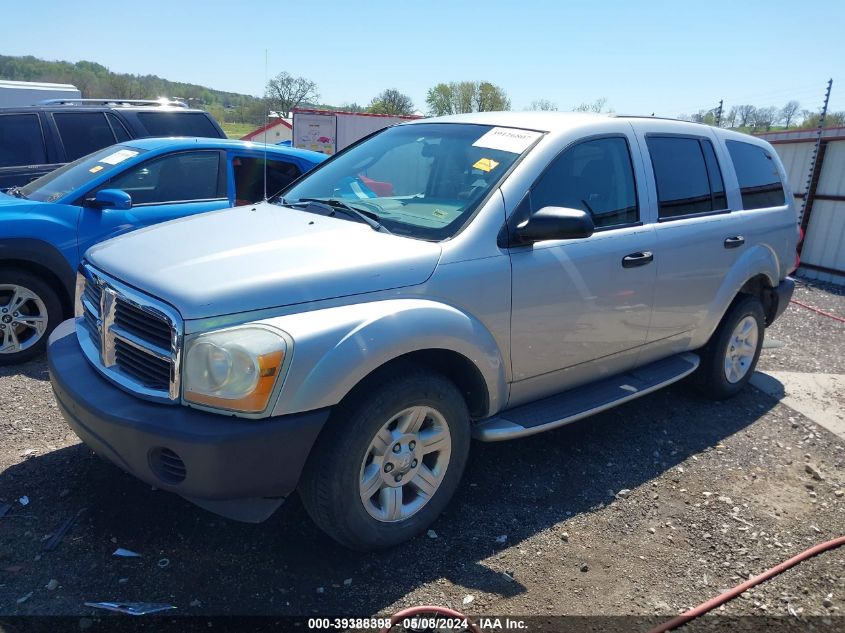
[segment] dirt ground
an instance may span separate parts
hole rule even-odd
[[[249,525],[218,518],[173,495],[150,488],[93,455],[71,433],[54,406],[44,359],[0,371],[0,499],[13,507],[0,521],[0,615],[49,614],[100,617],[83,602],[104,600],[162,602],[177,606],[181,614],[369,616],[423,603],[454,607],[469,614],[526,615],[634,615],[670,617],[813,545],[845,533],[845,442],[751,386],[729,403],[703,401],[683,383],[557,431],[508,443],[474,445],[466,476],[453,503],[428,534],[388,552],[368,555],[343,550],[314,528],[295,496],[265,524]],[[750,591],[717,611],[721,616],[768,615],[804,625],[814,616],[830,616],[845,630],[845,547],[819,556]],[[766,335],[786,345],[764,350],[759,369],[845,373],[845,325],[793,304]],[[833,286],[799,284],[794,298],[845,317],[845,292]],[[86,508],[54,552],[41,551],[61,523]],[[111,554],[119,546],[142,554],[140,558],[117,558]]]

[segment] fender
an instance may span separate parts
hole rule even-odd
[[[72,306],[75,290],[75,272],[66,258],[56,246],[42,240],[27,238],[5,238],[0,240],[0,265],[9,260],[20,260],[48,270],[53,273],[60,283]]]
[[[705,344],[710,338],[722,319],[728,308],[744,284],[751,279],[761,274],[765,276],[768,283],[773,288],[778,286],[780,277],[780,268],[777,256],[772,248],[763,244],[756,244],[744,252],[740,258],[736,261],[724,279],[707,313],[691,342],[694,347],[699,347]]]
[[[502,357],[492,335],[478,319],[452,306],[430,300],[408,299],[390,299],[363,304],[343,306],[267,319],[264,323],[287,332],[293,339],[293,356],[273,411],[274,416],[311,410],[336,405],[366,376],[389,361],[414,351],[441,349],[459,353],[474,363],[486,383],[489,400],[489,414],[500,409],[507,400],[507,385]]]

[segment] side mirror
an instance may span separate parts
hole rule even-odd
[[[590,237],[593,233],[595,228],[592,218],[588,213],[582,210],[570,208],[548,206],[540,209],[515,227],[515,236],[518,242],[524,244],[547,240],[574,239]]]
[[[104,189],[96,192],[95,196],[85,200],[86,206],[103,210],[107,209],[126,210],[132,208],[132,199],[130,195],[124,191],[116,189]]]

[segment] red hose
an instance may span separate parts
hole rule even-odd
[[[451,609],[445,607],[431,606],[415,606],[400,611],[390,617],[390,627],[382,629],[379,633],[389,633],[393,626],[405,619],[410,617],[433,613],[438,615],[461,620],[467,620],[467,624],[471,633],[482,633],[476,624],[465,615]]]
[[[819,544],[783,562],[731,589],[650,630],[648,633],[665,633],[679,627],[693,619],[725,603],[758,584],[773,577],[803,561],[825,551],[839,547],[845,543],[845,536],[841,536],[835,539]]]
[[[840,322],[845,323],[845,318],[843,318],[814,307],[810,305],[794,299],[791,299],[791,303],[793,303],[817,313],[826,317],[836,320]]]

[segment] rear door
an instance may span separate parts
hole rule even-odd
[[[79,229],[79,250],[80,256],[93,244],[130,230],[173,219],[229,206],[226,183],[225,153],[217,150],[179,152],[153,158],[133,166],[83,196],[83,200],[93,196],[99,189],[119,189],[129,193],[133,201],[132,209],[126,210],[84,208]]]
[[[45,142],[41,118],[37,112],[21,113],[0,114],[0,191],[15,186],[23,186],[58,167],[49,156]]]
[[[655,260],[657,276],[655,298],[648,340],[652,347],[667,353],[683,350],[693,332],[706,316],[726,275],[743,252],[745,246],[741,220],[730,209],[722,168],[725,158],[713,135],[703,126],[690,126],[690,133],[667,132],[656,121],[639,124],[641,146],[647,155],[645,162],[651,177],[649,183],[657,203],[657,212]]]
[[[69,111],[67,112],[53,112],[52,116],[56,131],[58,132],[59,144],[63,148],[65,156],[65,162],[70,162],[103,148],[114,144],[123,138],[118,139],[104,111]]]

